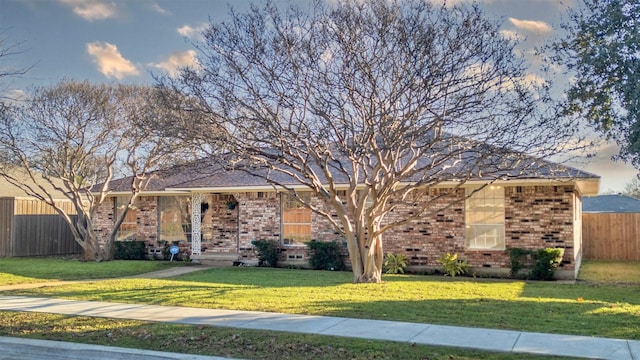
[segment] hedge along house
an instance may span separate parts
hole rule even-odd
[[[447,252],[457,253],[474,267],[476,271],[508,273],[510,265],[507,248],[564,248],[564,259],[555,276],[562,278],[575,278],[581,262],[581,196],[598,194],[599,177],[573,168],[542,162],[545,166],[500,180],[472,179],[455,191],[451,191],[455,182],[443,183],[429,190],[428,196],[448,195],[439,197],[440,210],[384,233],[385,253],[404,253],[413,269],[437,268],[439,258]],[[149,256],[158,256],[168,243],[179,245],[182,253],[198,261],[257,263],[257,258],[250,241],[260,239],[270,239],[280,242],[280,263],[303,265],[307,262],[306,241],[342,241],[342,236],[326,219],[303,206],[286,192],[270,184],[265,180],[242,171],[227,170],[219,165],[198,163],[154,174],[147,188],[140,196],[120,228],[118,239],[145,241]],[[106,237],[117,213],[122,210],[128,195],[126,178],[111,183],[112,201],[105,202],[96,214],[95,229]],[[322,200],[313,196],[291,180],[290,185],[314,203],[322,204]],[[408,207],[391,212],[387,217],[411,215],[412,208]]]

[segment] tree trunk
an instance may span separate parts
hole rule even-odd
[[[90,239],[83,239],[75,238],[76,242],[82,246],[84,254],[83,255],[85,261],[101,261],[102,259],[100,253],[99,245],[97,241],[93,241]]]
[[[352,270],[354,277],[354,283],[360,282],[358,280],[362,275],[364,271],[364,264],[361,257],[360,248],[357,237],[351,232],[346,232],[345,235],[347,243],[347,248],[349,256],[351,263]]]
[[[110,261],[113,260],[115,252],[115,246],[114,246],[117,234],[117,230],[114,230],[109,238],[106,240],[101,249],[102,260],[106,261]]]
[[[355,279],[355,282],[362,283],[380,283],[381,280],[383,256],[382,245],[382,239],[380,235],[372,239],[372,240],[368,247],[363,247],[361,256],[364,264],[362,273]]]
[[[114,252],[112,242],[107,241],[104,246],[101,246],[98,238],[91,228],[91,230],[85,229],[81,229],[84,231],[77,231],[78,235],[74,237],[75,241],[83,248],[83,257],[85,261],[94,261],[99,262],[112,260]]]

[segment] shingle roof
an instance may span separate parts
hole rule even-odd
[[[616,194],[614,195],[603,195],[587,197],[583,197],[583,212],[594,213],[640,213],[640,200],[623,194]]]
[[[207,158],[189,164],[181,165],[168,169],[154,172],[145,192],[159,192],[169,190],[195,190],[202,189],[267,187],[271,185],[262,177],[250,174],[245,171],[229,169],[216,162],[211,158]],[[570,167],[541,160],[534,159],[533,163],[521,168],[508,171],[493,172],[492,176],[507,180],[522,180],[537,179],[560,180],[598,180],[599,176]],[[129,178],[123,178],[111,182],[110,190],[115,191],[128,191],[130,185]],[[269,177],[276,178],[281,184],[290,185],[297,185],[296,180],[280,173],[272,172]],[[346,183],[346,179],[341,179],[339,173],[335,179],[337,183]],[[480,175],[469,180],[489,180]],[[414,179],[407,179],[407,181],[417,181]]]
[[[43,180],[41,176],[37,174],[34,175],[36,182],[31,180],[26,174],[17,169],[11,170],[4,169],[6,171],[10,171],[12,176],[22,183],[31,187],[40,194],[45,195],[41,189],[37,189],[36,183],[41,185],[45,189],[47,193],[52,194],[54,199],[66,199],[64,192],[58,191],[50,184],[47,181]],[[23,190],[9,182],[4,176],[0,176],[0,197],[31,197],[24,192]],[[61,180],[59,186],[63,186]]]

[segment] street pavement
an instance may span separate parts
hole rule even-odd
[[[0,296],[0,310],[37,312],[161,322],[289,332],[403,342],[414,344],[445,346],[500,352],[566,356],[581,358],[627,360],[640,359],[640,341],[619,339],[474,328],[391,321],[244,311],[136,304],[130,304],[14,296]],[[165,353],[79,344],[0,337],[0,359],[45,359],[49,360],[66,359],[132,359],[139,360],[162,359],[222,359],[218,357],[206,357],[183,354]],[[192,270],[171,270],[161,273],[155,273],[154,277],[174,276],[188,271],[203,270],[199,267]],[[42,349],[43,353],[37,353],[36,349]]]

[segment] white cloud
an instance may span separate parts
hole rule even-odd
[[[508,20],[517,28],[521,30],[538,33],[549,33],[553,30],[550,25],[543,21],[526,20],[522,20],[511,17]]]
[[[113,77],[119,80],[127,76],[132,76],[139,75],[139,71],[133,63],[123,57],[120,53],[115,45],[105,42],[93,42],[87,44],[87,51],[97,65],[99,72],[108,77]]]
[[[20,89],[10,89],[0,93],[0,103],[15,103],[23,101],[27,99],[27,95],[25,91]]]
[[[515,31],[511,30],[501,30],[500,32],[504,38],[511,40],[520,41],[524,40],[524,37],[520,34]]]
[[[590,158],[573,158],[568,163],[569,166],[573,166],[581,169],[601,176],[601,181],[600,192],[620,192],[624,190],[625,185],[631,182],[638,175],[638,170],[629,164],[619,161],[613,161],[611,158],[619,153],[619,147],[611,142],[600,141],[595,143],[593,147],[588,150],[596,155]]]
[[[161,7],[158,3],[154,2],[150,4],[151,9],[156,12],[163,15],[170,15],[171,13],[171,12]]]
[[[79,16],[88,21],[101,20],[112,18],[115,18],[118,14],[116,5],[112,2],[107,2],[99,0],[59,0],[60,3],[71,7],[74,13]]]
[[[205,29],[209,26],[205,23],[200,23],[202,24],[195,26],[197,27],[193,27],[189,25],[185,25],[177,29],[178,34],[179,34],[184,37],[190,38],[194,38],[200,36]]]
[[[181,52],[175,52],[170,55],[166,60],[159,63],[154,63],[150,65],[156,68],[164,70],[172,76],[176,76],[181,68],[188,67],[198,69],[200,66],[196,58],[196,52],[192,50]]]
[[[448,7],[454,6],[462,4],[470,4],[475,2],[480,3],[489,4],[493,3],[494,0],[426,0],[429,2],[437,6],[445,5]]]
[[[532,73],[529,73],[524,76],[523,81],[528,84],[541,86],[545,84],[546,80],[540,76]]]

